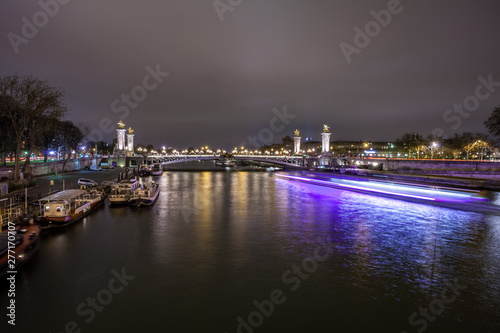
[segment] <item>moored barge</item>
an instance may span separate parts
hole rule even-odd
[[[34,219],[30,218],[27,222],[15,226],[11,226],[10,230],[6,230],[0,233],[0,278],[7,274],[7,272],[16,272],[35,256],[40,246],[40,233],[41,229],[40,225],[34,222]]]
[[[44,228],[59,227],[63,227],[73,223],[88,215],[100,205],[104,202],[105,193],[95,190],[74,190],[66,190],[52,194],[40,200],[40,205],[42,208],[39,220]]]

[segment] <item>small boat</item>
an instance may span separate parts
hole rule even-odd
[[[147,164],[143,164],[139,166],[138,171],[138,175],[142,177],[146,177],[151,175],[151,169]]]
[[[220,159],[218,160],[220,161],[216,162],[216,166],[219,166],[229,168],[234,167],[236,166],[235,162],[229,159]]]
[[[111,204],[117,205],[122,204],[128,204],[133,195],[133,193],[140,185],[139,181],[135,179],[131,179],[127,180],[123,180],[113,186],[109,195],[108,198]]]
[[[91,209],[92,209],[103,203],[104,199],[104,195],[105,196],[103,192],[96,190],[89,190],[85,196],[84,194],[84,200],[88,201],[90,204]]]
[[[163,173],[163,169],[161,164],[159,163],[154,163],[152,167],[151,174],[154,176],[161,176]]]
[[[158,196],[160,191],[159,184],[156,182],[152,182],[148,184],[142,184],[141,188],[135,190],[129,204],[136,206],[144,205],[149,206],[153,204],[156,200]]]
[[[33,216],[19,225],[13,225],[8,229],[0,233],[0,278],[12,271],[15,272],[19,269],[34,257],[39,249],[41,228],[39,224],[35,222]]]
[[[39,200],[40,206],[42,207],[41,214],[38,219],[44,228],[61,227],[71,224],[90,214],[94,209],[104,202],[105,195],[103,192],[96,190],[77,190],[74,189],[70,190],[66,190],[52,194]]]

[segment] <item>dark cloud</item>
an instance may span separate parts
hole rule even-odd
[[[3,3],[0,30],[4,36],[1,43],[0,75],[31,73],[65,89],[67,101],[72,110],[69,118],[75,121],[84,121],[97,128],[101,119],[109,117],[115,124],[121,116],[111,110],[111,102],[142,84],[147,65],[154,68],[157,64],[170,75],[129,113],[124,122],[134,128],[138,142],[180,147],[210,145],[234,146],[269,125],[273,108],[282,109],[284,105],[296,117],[282,132],[276,133],[277,139],[300,127],[304,136],[319,138],[322,123],[331,124],[333,131],[332,139],[391,140],[406,131],[419,131],[427,135],[437,126],[453,134],[452,124],[443,120],[444,111],[475,93],[479,75],[500,79],[498,36],[500,25],[497,15],[500,5],[494,0],[462,1],[401,1],[402,13],[392,16],[392,21],[348,64],[339,46],[342,41],[353,45],[355,25],[362,28],[373,19],[369,11],[387,8],[388,0],[352,1],[245,0],[231,12],[226,12],[222,23],[210,0],[147,1],[91,1],[71,1],[59,7],[59,12],[26,44],[19,45],[19,53],[15,53],[7,36],[10,31],[21,35],[22,17],[31,19],[40,8],[38,1],[7,1]],[[465,120],[457,131],[483,131],[482,123],[495,105],[500,104],[500,92],[496,92]]]

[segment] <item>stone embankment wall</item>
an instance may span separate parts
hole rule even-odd
[[[31,163],[29,168],[31,173],[32,177],[35,177],[59,173],[63,172],[62,171],[64,161],[52,161],[44,163]],[[78,159],[74,159],[68,160],[64,168],[64,172],[68,172],[82,170],[88,167],[92,164],[92,158],[80,158]],[[14,167],[13,166],[0,169],[0,179],[2,178],[13,179]],[[99,165],[101,160],[99,157],[97,160],[97,165]],[[20,168],[22,172],[23,162],[21,162]]]
[[[379,162],[384,164],[384,170],[407,170],[411,169],[416,170],[431,170],[454,171],[488,172],[496,172],[500,171],[500,162],[482,161],[439,161],[417,160],[395,160],[388,159]]]

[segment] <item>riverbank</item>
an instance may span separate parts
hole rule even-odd
[[[77,183],[79,178],[90,178],[100,183],[104,181],[112,181],[117,179],[120,172],[125,172],[125,170],[121,168],[117,168],[113,169],[107,169],[100,171],[93,171],[83,170],[45,176],[39,177],[36,178],[36,186],[28,188],[28,196],[34,199],[38,199],[38,197],[46,195],[50,192],[62,190],[64,186],[65,189],[78,188],[78,184]],[[25,193],[25,189],[23,189],[0,196],[0,199],[11,198],[17,194],[21,195]],[[53,185],[50,184],[52,180]]]
[[[27,168],[26,173],[34,177],[46,176],[54,174],[69,172],[83,170],[89,167],[92,163],[93,159],[91,158],[77,158],[65,161],[61,160],[43,162],[39,161],[31,162],[30,163]],[[12,180],[13,176],[14,168],[13,164],[8,166],[0,167],[0,179]],[[22,172],[24,165],[24,160],[20,164],[20,169]],[[96,162],[99,166],[101,158],[97,158]]]

